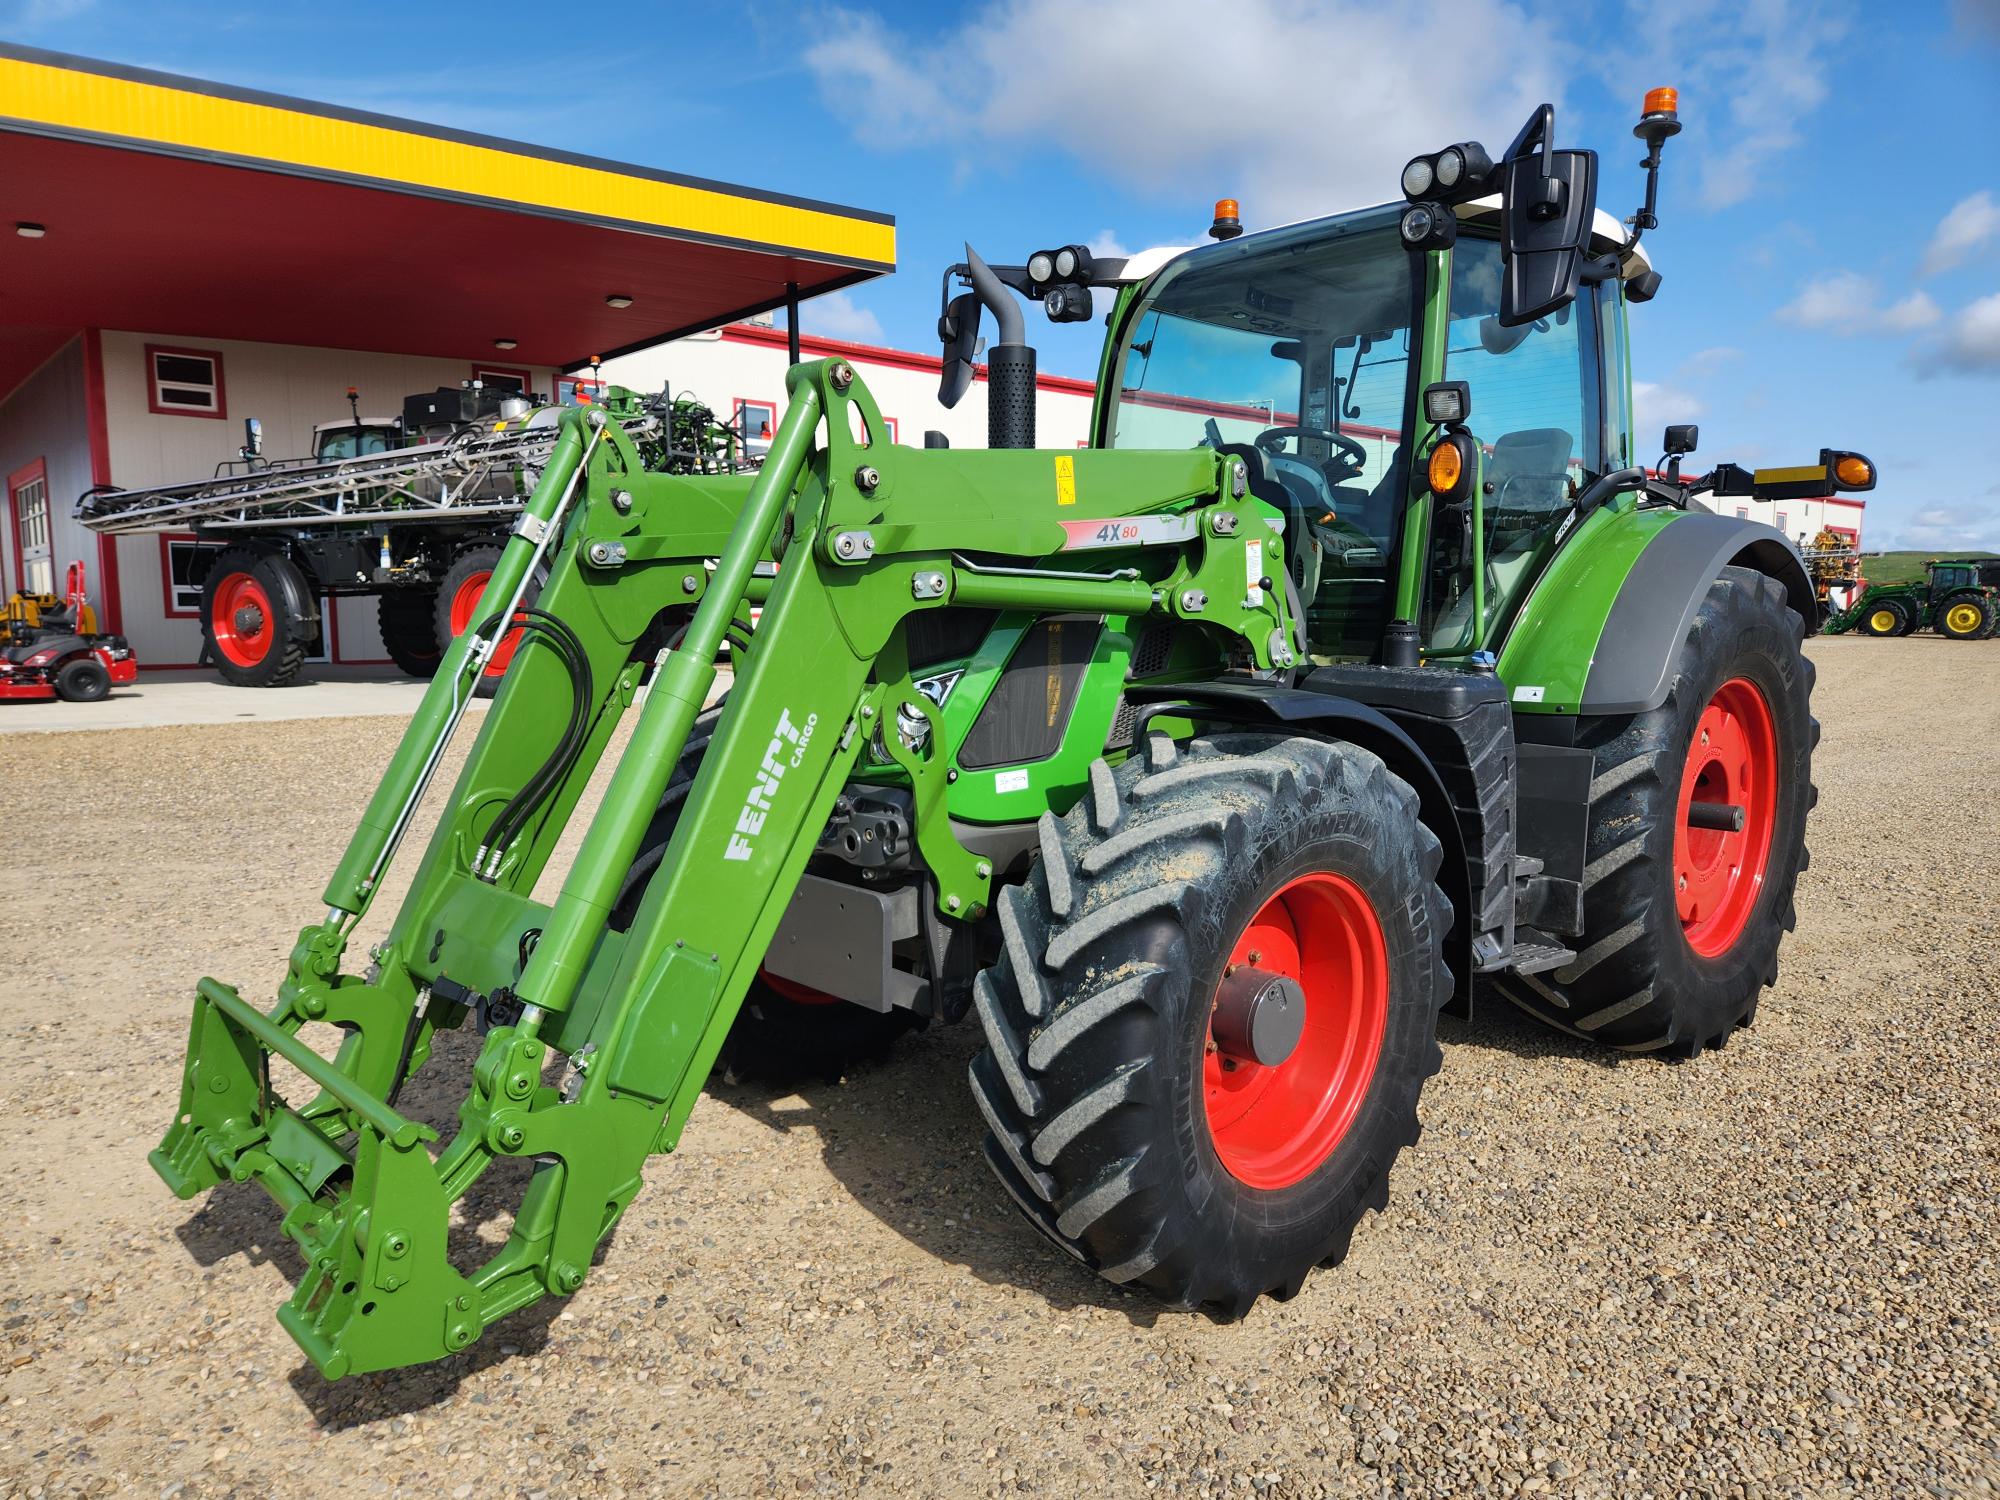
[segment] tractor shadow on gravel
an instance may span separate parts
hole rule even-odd
[[[844,1083],[815,1079],[780,1084],[710,1080],[708,1097],[779,1132],[814,1131],[827,1169],[861,1207],[938,1264],[961,1266],[989,1285],[1011,1285],[1031,1291],[1059,1311],[1090,1307],[1116,1312],[1140,1327],[1152,1327],[1167,1309],[1143,1292],[1128,1292],[1106,1282],[1048,1241],[1019,1213],[985,1162],[982,1146],[986,1128],[966,1084],[967,1067],[979,1041],[976,1027],[936,1027],[900,1040],[886,1060],[854,1067]]]
[[[1633,1061],[1633,1057],[1585,1037],[1560,1031],[1521,1011],[1483,980],[1475,992],[1472,1021],[1448,1015],[1438,1017],[1438,1040],[1448,1053],[1459,1046],[1501,1052],[1527,1059],[1563,1058],[1611,1069]]]

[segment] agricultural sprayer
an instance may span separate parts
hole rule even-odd
[[[1556,147],[1546,105],[1496,161],[1470,142],[1410,162],[1401,203],[1247,236],[1220,210],[1212,246],[1108,260],[1070,245],[997,266],[972,253],[946,277],[944,398],[964,392],[989,318],[990,450],[896,446],[865,384],[840,360],[796,366],[763,470],[753,476],[661,475],[600,411],[570,410],[487,587],[493,614],[451,645],[266,1008],[216,979],[199,983],[179,1113],[152,1161],[178,1195],[254,1180],[275,1198],[306,1269],[280,1320],[327,1377],[441,1358],[540,1297],[575,1294],[655,1153],[674,1150],[722,1048],[862,1051],[916,1017],[979,1026],[969,1084],[999,1182],[1048,1238],[1108,1279],[1234,1316],[1339,1257],[1416,1128],[1441,1006],[1469,1006],[1478,976],[1551,1025],[1624,1049],[1684,1055],[1725,1042],[1775,977],[1812,801],[1811,667],[1799,650],[1814,591],[1795,549],[1770,528],[1688,510],[1685,486],[1647,478],[1631,431],[1624,308],[1659,287],[1641,245],[1674,99],[1647,96],[1647,202],[1628,228],[1596,210],[1596,156]],[[1091,447],[1034,449],[1034,363],[1019,298],[1078,322],[1111,299]],[[398,913],[357,974],[349,950],[504,626],[523,634]],[[480,1266],[447,1255],[452,1204],[506,1159],[533,1165],[506,1244]],[[476,1020],[484,1036],[449,1140],[393,1102],[444,1031]],[[531,895],[616,726],[631,717],[628,741],[551,904]],[[275,1059],[317,1091],[288,1100],[272,1087]],[[734,685],[708,708],[727,641]]]

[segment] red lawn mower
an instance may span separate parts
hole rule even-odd
[[[0,701],[62,700],[88,703],[106,698],[114,686],[136,681],[137,661],[126,639],[119,635],[98,633],[95,612],[88,600],[85,567],[79,560],[67,568],[64,596],[16,592],[0,611]]]

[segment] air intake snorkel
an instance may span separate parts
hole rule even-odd
[[[1031,448],[1035,446],[1036,352],[1025,340],[1023,316],[1014,296],[984,260],[967,244],[967,277],[978,300],[994,313],[998,338],[988,351],[989,447],[994,448]]]

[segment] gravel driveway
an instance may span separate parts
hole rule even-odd
[[[1918,639],[1818,641],[1821,805],[1780,985],[1728,1049],[1679,1066],[1605,1054],[1486,1002],[1474,1023],[1444,1022],[1445,1068],[1423,1098],[1427,1131],[1344,1266],[1232,1327],[1160,1309],[1082,1274],[1018,1219],[980,1160],[977,1116],[962,1084],[973,1031],[933,1030],[844,1083],[786,1096],[717,1084],[675,1156],[653,1159],[646,1189],[581,1295],[515,1317],[466,1355],[417,1371],[324,1384],[273,1320],[299,1266],[262,1192],[245,1187],[178,1204],[144,1164],[173,1106],[193,979],[207,972],[267,994],[400,726],[379,718],[8,737],[0,793],[10,867],[0,931],[0,1012],[11,1066],[1,1076],[0,1495],[912,1495],[1962,1495],[2000,1488],[1994,1333],[2000,1307],[1992,1089],[2000,1059],[2000,646]],[[448,1114],[471,1051],[452,1037],[415,1109]]]

